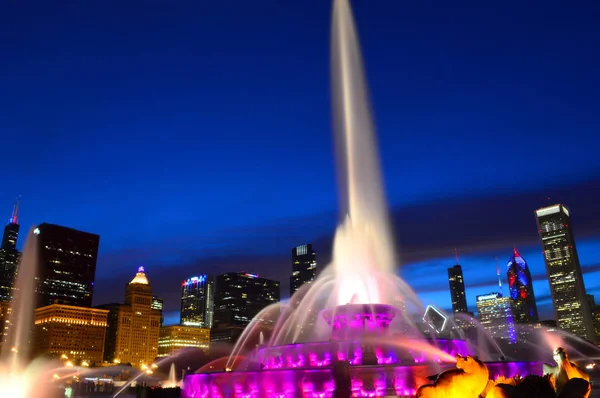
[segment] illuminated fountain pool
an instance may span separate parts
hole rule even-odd
[[[313,283],[304,286],[292,297],[287,305],[272,305],[258,314],[239,339],[230,358],[224,362],[216,362],[185,378],[182,396],[186,398],[225,397],[331,397],[336,388],[332,370],[341,363],[349,364],[350,386],[352,396],[415,396],[418,388],[443,369],[455,367],[457,356],[473,354],[465,341],[460,339],[425,339],[413,322],[411,314],[420,313],[424,310],[412,289],[397,274],[397,264],[379,165],[376,139],[370,112],[368,93],[357,36],[348,0],[334,0],[332,24],[331,55],[332,92],[337,151],[341,166],[339,172],[342,219],[335,235],[333,261]],[[542,374],[542,362],[488,362],[489,377],[531,374]],[[209,374],[205,369],[219,369],[223,370]]]

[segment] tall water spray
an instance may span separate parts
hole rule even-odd
[[[331,68],[333,111],[338,159],[340,163],[338,167],[341,191],[340,195],[343,220],[336,233],[334,247],[334,265],[337,278],[341,278],[338,287],[338,304],[357,303],[379,303],[381,299],[376,279],[378,274],[392,272],[396,265],[380,169],[376,136],[371,114],[368,91],[357,34],[348,0],[334,0],[331,42]]]
[[[35,278],[37,271],[37,236],[33,227],[29,232],[18,269],[18,274],[15,284],[16,292],[14,301],[11,307],[11,313],[8,320],[9,324],[8,333],[2,344],[2,351],[0,357],[0,396],[20,398],[29,396],[35,377],[39,374],[38,370],[31,366],[27,366],[29,359],[30,336],[35,305]],[[42,392],[38,392],[36,396],[42,396]]]

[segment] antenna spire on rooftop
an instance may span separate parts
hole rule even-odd
[[[454,249],[455,253],[456,265],[459,265],[459,259],[458,252],[457,248]]]
[[[21,199],[20,195],[19,195],[16,200],[16,202],[13,208],[13,211],[10,219],[10,223],[14,224],[18,224],[18,216],[20,200]]]
[[[501,295],[503,292],[501,277],[500,270],[498,262],[498,258],[497,256],[495,257],[496,263],[496,268],[498,280],[500,291]]]

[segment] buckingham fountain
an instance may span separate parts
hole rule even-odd
[[[333,108],[342,210],[341,222],[335,234],[333,260],[317,279],[296,293],[287,305],[274,305],[261,312],[243,333],[225,366],[215,371],[215,366],[205,367],[185,378],[182,393],[183,398],[230,397],[327,397],[336,396],[373,397],[388,396],[411,397],[477,397],[489,391],[495,396],[506,396],[501,388],[494,389],[497,380],[512,380],[505,385],[515,385],[516,375],[543,375],[542,361],[518,361],[494,360],[483,363],[475,356],[471,345],[463,339],[428,339],[418,332],[409,314],[423,310],[414,292],[396,273],[397,264],[382,185],[376,139],[369,104],[368,91],[357,34],[348,0],[334,0],[331,37],[331,73]],[[255,335],[269,320],[275,320],[269,339],[259,338],[260,344],[255,345]],[[434,384],[430,376],[439,374]]]
[[[546,339],[542,349],[551,353],[557,366],[544,365],[543,354],[530,356],[530,361],[506,361],[497,357],[479,358],[473,344],[465,338],[425,338],[412,321],[414,313],[422,313],[423,308],[412,289],[396,273],[397,264],[380,173],[376,138],[370,111],[367,85],[349,0],[334,0],[331,42],[331,68],[333,111],[336,136],[342,217],[335,235],[333,261],[314,282],[301,288],[286,305],[279,304],[268,307],[258,314],[241,336],[229,357],[206,365],[182,381],[181,398],[214,398],[385,397],[445,397],[449,398],[504,397],[587,397],[590,393],[589,375],[572,361],[560,346],[565,341],[555,337]],[[46,385],[53,382],[61,365],[31,361],[28,355],[33,309],[34,276],[36,272],[36,232],[33,228],[28,237],[17,280],[17,298],[12,307],[9,334],[4,340],[0,357],[0,398],[48,398],[52,395]],[[177,387],[173,366],[170,381],[165,387]],[[270,326],[269,337],[263,334],[265,324]]]

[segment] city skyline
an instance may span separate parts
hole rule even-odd
[[[4,195],[0,199],[0,214],[9,218],[16,194],[22,194],[20,249],[29,226],[51,222],[102,236],[93,304],[108,303],[112,283],[126,284],[130,270],[144,264],[156,282],[156,294],[165,298],[166,324],[176,321],[180,281],[187,276],[245,270],[282,282],[281,292],[288,292],[289,247],[312,241],[322,267],[331,255],[331,234],[338,220],[327,89],[328,58],[324,39],[329,22],[329,4],[312,0],[282,8],[273,3],[242,6],[239,16],[220,4],[210,4],[204,14],[191,4],[168,10],[165,37],[156,35],[154,20],[166,10],[149,5],[141,11],[124,4],[121,15],[137,15],[135,30],[129,19],[116,17],[102,4],[47,11],[50,16],[42,19],[13,4],[15,17],[4,26],[12,39],[3,43],[7,60],[0,68],[9,77],[0,109],[1,128],[7,139],[6,164],[20,165],[6,176]],[[600,79],[596,72],[598,32],[591,13],[572,7],[546,8],[542,19],[535,8],[522,4],[517,16],[508,5],[476,5],[455,10],[382,1],[379,5],[355,4],[378,128],[387,196],[391,205],[402,274],[425,303],[449,309],[446,269],[453,264],[453,248],[460,249],[469,308],[474,308],[474,297],[496,286],[495,256],[505,263],[514,244],[530,264],[541,319],[551,316],[549,293],[532,211],[554,202],[569,205],[588,293],[599,295],[600,211],[594,203],[600,194],[598,136],[597,95]],[[423,270],[434,276],[434,292],[418,280]],[[559,147],[567,162],[547,162],[547,156]],[[224,36],[215,35],[215,28],[203,15],[215,17]],[[552,41],[552,46],[539,46],[540,35]],[[46,74],[31,70],[31,58]],[[50,19],[61,29],[46,30]],[[22,48],[36,49],[24,56]],[[506,32],[507,18],[514,28]]]

